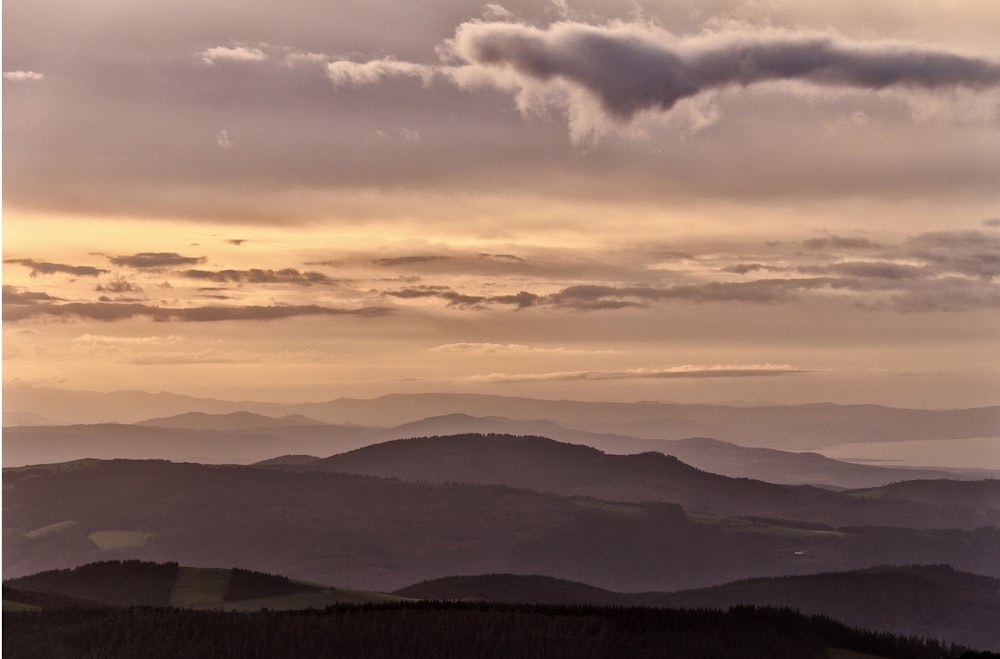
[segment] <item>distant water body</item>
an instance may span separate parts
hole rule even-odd
[[[920,440],[840,444],[821,448],[816,451],[832,459],[884,466],[911,466],[1000,470],[1000,437],[976,437],[961,439]]]

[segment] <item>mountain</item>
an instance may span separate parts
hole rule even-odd
[[[226,414],[210,414],[199,412],[190,412],[169,417],[150,419],[138,422],[133,425],[200,430],[251,430],[273,428],[311,426],[324,426],[329,424],[297,414],[291,414],[280,417],[272,417],[243,411]]]
[[[752,448],[708,438],[694,438],[674,440],[646,439],[608,433],[598,433],[565,428],[553,422],[521,420],[498,417],[475,417],[460,413],[426,418],[374,434],[381,440],[426,436],[476,433],[540,436],[563,442],[590,446],[609,453],[622,454],[656,451],[675,456],[684,462],[705,471],[738,478],[747,478],[782,484],[809,484],[846,489],[876,486],[903,480],[941,478],[960,478],[967,481],[976,478],[1000,477],[1000,473],[986,470],[979,473],[958,472],[937,469],[895,468],[855,464],[829,459],[817,453],[801,453],[763,448]]]
[[[508,574],[453,576],[423,581],[394,591],[393,595],[431,600],[472,601],[517,604],[545,604],[579,606],[593,605],[612,606],[637,605],[629,595],[591,586],[586,584],[542,575]]]
[[[904,636],[933,638],[984,650],[1000,651],[1000,630],[995,623],[1000,617],[1000,580],[957,571],[946,565],[923,566],[883,566],[861,570],[810,575],[745,580],[705,589],[670,593],[619,593],[545,576],[503,574],[451,577],[422,582],[397,590],[394,594],[414,598],[538,604],[643,606],[726,609],[735,606],[770,606],[791,608],[806,614],[826,616],[851,626]]]
[[[726,608],[745,605],[790,607],[803,613],[828,616],[846,624],[900,635],[933,638],[976,648],[1000,652],[1000,628],[995,624],[1000,618],[1000,579],[959,572],[946,565],[903,567],[879,567],[858,571],[775,578],[746,580],[705,589],[667,594],[658,593],[637,595],[636,602],[653,606],[696,608]]]
[[[85,659],[109,656],[109,649],[117,659],[174,659],[178,657],[210,657],[214,659],[324,659],[328,657],[416,659],[427,657],[475,657],[479,659],[598,659],[610,657],[667,657],[709,659],[795,659],[827,657],[837,659],[939,659],[983,656],[923,639],[905,638],[852,629],[822,616],[807,617],[786,609],[741,607],[726,611],[653,609],[634,607],[519,606],[475,603],[416,602],[361,606],[342,606],[310,611],[200,611],[159,607],[47,610],[24,613],[4,612],[3,656],[55,659]]]
[[[3,392],[5,408],[11,412],[29,412],[55,418],[66,424],[109,422],[133,423],[147,419],[191,412],[222,414],[243,411],[274,417],[298,414],[330,424],[383,427],[397,426],[430,417],[461,413],[478,417],[502,417],[519,420],[545,420],[568,428],[654,439],[681,439],[695,436],[710,437],[742,445],[792,449],[809,449],[841,443],[1000,436],[1000,406],[953,410],[898,409],[872,405],[769,405],[756,407],[650,402],[594,402],[549,400],[470,394],[394,394],[372,399],[340,399],[324,402],[290,404],[204,399],[165,393],[127,392],[97,393],[7,384]]]
[[[391,602],[403,599],[379,593],[337,588],[289,579],[283,576],[234,568],[229,569],[182,567],[175,563],[158,563],[133,560],[96,562],[69,569],[47,571],[4,581],[4,588],[23,593],[37,593],[115,606],[167,606],[202,609],[255,610],[266,608],[274,610],[289,610],[324,607],[337,604]]]
[[[5,577],[15,577],[102,560],[140,559],[194,566],[232,565],[313,582],[342,584],[372,590],[393,590],[418,581],[450,575],[511,572],[550,575],[617,591],[672,590],[701,587],[748,577],[814,573],[893,563],[948,563],[962,570],[1000,577],[1000,529],[985,527],[970,531],[867,527],[832,529],[821,525],[690,513],[673,504],[613,502],[495,486],[416,483],[337,473],[283,471],[272,468],[179,464],[162,461],[94,461],[3,471],[3,566]],[[682,464],[659,455],[651,464],[689,470]]]
[[[678,504],[688,510],[719,515],[801,520],[835,526],[869,524],[931,528],[951,527],[972,528],[985,525],[1000,526],[1000,507],[994,506],[992,497],[1000,497],[1000,480],[958,484],[943,480],[952,491],[976,491],[980,496],[938,504],[931,495],[919,501],[895,496],[873,496],[863,492],[851,496],[805,486],[776,485],[748,479],[735,479],[700,471],[672,457],[654,452],[630,455],[610,455],[586,446],[567,444],[540,437],[497,435],[459,435],[405,439],[379,443],[305,464],[275,467],[312,471],[341,472],[432,483],[454,482],[501,485],[569,495],[579,495],[617,501],[662,501]],[[927,484],[923,489],[946,486]]]
[[[853,464],[829,459],[817,454],[744,447],[712,439],[656,440],[568,429],[553,423],[455,414],[428,418],[391,428],[330,425],[299,415],[272,417],[245,412],[222,414],[193,413],[147,420],[134,424],[103,424],[60,426],[21,426],[4,428],[3,466],[52,463],[85,458],[165,459],[209,463],[256,463],[281,454],[330,455],[381,442],[409,437],[458,433],[503,434],[544,436],[563,442],[591,446],[615,455],[656,451],[675,456],[697,468],[719,474],[783,484],[813,484],[835,489],[874,487],[901,480],[946,478],[967,480],[1000,476],[999,472],[894,468]]]

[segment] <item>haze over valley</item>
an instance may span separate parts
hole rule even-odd
[[[1000,649],[1000,216],[1000,5],[993,0],[586,0],[245,2],[235,9],[217,0],[61,2],[4,3],[2,338],[4,651],[12,656],[177,658],[213,647],[213,657],[429,656],[508,657],[966,657]]]

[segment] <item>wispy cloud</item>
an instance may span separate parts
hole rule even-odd
[[[88,266],[77,266],[40,261],[26,258],[11,258],[3,260],[4,263],[8,263],[22,265],[31,268],[30,276],[35,277],[40,274],[45,275],[60,273],[78,276],[96,276],[110,272],[105,269]]]
[[[37,81],[44,80],[44,75],[38,72],[21,70],[14,71],[2,72],[3,79],[14,82]]]
[[[188,257],[172,252],[146,252],[137,254],[114,257],[110,257],[110,261],[115,265],[121,267],[129,267],[137,269],[160,269],[201,263],[205,261],[206,257]]]
[[[45,303],[55,298],[30,298],[27,294],[16,291],[8,293],[5,286],[3,322],[13,322],[34,318],[45,318],[82,319],[108,322],[125,320],[138,317],[146,317],[156,321],[196,322],[251,321],[277,320],[301,316],[343,316],[376,317],[392,313],[391,309],[381,307],[337,308],[314,305],[232,306],[212,306],[179,308],[161,307],[137,303],[97,302],[73,302],[58,304]]]
[[[442,353],[475,354],[547,354],[568,355],[591,354],[615,354],[619,351],[611,350],[574,349],[562,347],[551,347],[533,346],[522,344],[507,344],[472,342],[460,342],[440,345],[430,349],[431,352]]]
[[[223,283],[233,283],[288,284],[300,286],[321,285],[331,285],[339,282],[318,271],[309,271],[301,272],[292,268],[276,270],[254,268],[245,270],[230,269],[217,271],[191,269],[178,273],[182,276],[193,279]]]
[[[378,259],[373,262],[377,265],[389,267],[404,265],[410,265],[450,259],[452,257],[436,255],[437,256],[408,256],[385,258]]]
[[[478,384],[508,384],[538,382],[569,381],[597,381],[631,379],[716,378],[763,377],[798,374],[811,372],[786,365],[763,364],[759,365],[695,366],[688,365],[659,369],[638,368],[614,371],[566,371],[531,374],[516,374],[494,373],[470,376],[466,381]]]
[[[268,57],[264,51],[257,47],[237,45],[238,46],[218,46],[205,49],[199,53],[202,62],[211,65],[221,61],[238,62],[257,62],[266,60]]]

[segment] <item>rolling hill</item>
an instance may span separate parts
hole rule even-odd
[[[905,491],[929,491],[946,488],[953,496],[939,504],[929,495],[918,501],[914,497],[878,496],[862,493],[849,496],[803,486],[775,485],[747,479],[736,479],[700,471],[672,457],[653,452],[631,455],[610,455],[586,446],[567,444],[540,437],[471,434],[439,437],[425,437],[379,443],[306,464],[272,465],[276,468],[349,473],[432,483],[466,483],[501,485],[569,495],[579,495],[617,501],[661,501],[679,504],[687,510],[712,514],[802,520],[835,526],[868,524],[928,528],[1000,526],[1000,507],[993,503],[1000,498],[1000,480],[969,483],[926,481]],[[896,485],[888,486],[887,492],[904,491]]]
[[[5,600],[39,602],[45,599],[32,595],[38,593],[67,600],[56,600],[55,606],[66,606],[76,600],[88,603],[116,606],[167,606],[200,609],[219,609],[248,611],[264,609],[289,610],[326,607],[330,605],[396,602],[406,598],[372,592],[338,588],[288,579],[282,576],[234,568],[230,569],[183,567],[175,563],[160,563],[132,560],[89,563],[72,569],[52,570],[7,580],[4,584],[5,592],[9,589],[11,597],[5,596]]]
[[[546,574],[619,591],[668,590],[700,587],[753,576],[773,576],[858,568],[887,563],[946,563],[970,572],[1000,576],[1000,529],[983,527],[972,531],[866,527],[832,529],[823,525],[689,513],[673,504],[612,502],[497,486],[415,483],[336,473],[286,471],[259,467],[213,466],[152,461],[90,461],[70,465],[5,470],[3,506],[3,574],[14,577],[101,560],[143,559],[194,566],[233,565],[320,583],[333,583],[373,590],[392,590],[425,579],[460,574],[507,572]],[[690,470],[681,463],[659,456],[654,463]],[[860,508],[872,503],[854,500]]]
[[[726,609],[746,605],[786,607],[808,614],[823,615],[852,626],[905,636],[934,638],[983,650],[1000,651],[1000,629],[995,624],[1000,618],[1000,580],[957,571],[947,566],[881,566],[864,570],[746,580],[705,589],[670,593],[617,593],[584,584],[535,575],[498,574],[444,578],[418,583],[395,591],[396,595],[425,599],[464,600],[495,602],[577,605],[604,605]]]

